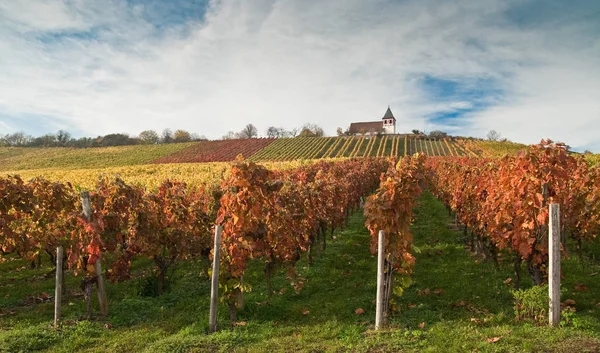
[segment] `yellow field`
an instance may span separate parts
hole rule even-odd
[[[2,172],[0,176],[13,175],[20,175],[25,181],[35,177],[43,177],[52,181],[69,182],[78,189],[93,189],[99,177],[103,176],[114,177],[118,176],[126,182],[144,187],[148,190],[155,190],[165,179],[172,179],[182,181],[194,186],[211,185],[221,182],[227,175],[231,164],[227,162],[216,162],[212,163],[189,163],[167,164],[152,164],[121,167],[74,169],[50,168],[27,170],[19,170]],[[286,169],[295,168],[307,164],[312,164],[315,160],[299,161],[265,162],[259,163],[270,169]]]

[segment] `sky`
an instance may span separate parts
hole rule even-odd
[[[36,136],[65,129],[77,137],[121,133],[136,135],[143,130],[184,129],[215,140],[252,122],[263,136],[269,125],[289,129],[311,122],[322,126],[328,135],[334,135],[337,127],[347,128],[351,122],[381,120],[389,104],[397,120],[397,132],[441,130],[453,135],[484,137],[492,128],[511,141],[534,144],[545,138],[562,141],[579,151],[600,152],[600,1],[594,0],[368,0],[0,0],[0,135],[20,131]]]

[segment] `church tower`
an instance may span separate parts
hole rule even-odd
[[[382,119],[383,123],[383,129],[385,134],[395,134],[396,132],[396,120],[389,106],[385,114]]]

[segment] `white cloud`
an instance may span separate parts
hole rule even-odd
[[[0,5],[0,116],[40,115],[58,119],[88,135],[122,132],[137,133],[143,129],[183,128],[214,138],[252,122],[263,132],[270,124],[289,128],[315,121],[332,134],[338,126],[346,127],[350,122],[381,118],[389,103],[398,119],[399,130],[446,128],[457,133],[483,136],[492,128],[512,139],[531,143],[549,135],[573,145],[600,150],[600,143],[592,131],[599,131],[598,106],[600,42],[585,42],[577,21],[550,29],[520,28],[504,20],[505,13],[514,3],[496,0],[454,2],[434,1],[388,1],[226,0],[212,1],[204,20],[160,30],[143,18],[141,4],[133,7],[122,1],[26,1]],[[424,117],[435,112],[471,108],[470,101],[436,102],[424,92],[419,80],[424,74],[452,79],[483,77],[494,79],[507,94],[499,104],[469,116],[459,128],[428,123]],[[68,34],[86,32],[76,37]],[[54,40],[51,34],[63,36]]]

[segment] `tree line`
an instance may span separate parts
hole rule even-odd
[[[132,145],[157,144],[177,143],[207,140],[207,138],[181,129],[175,130],[173,133],[170,129],[166,129],[160,134],[153,130],[147,130],[143,131],[137,136],[130,136],[129,134],[119,133],[108,134],[103,136],[74,138],[70,133],[64,130],[60,130],[55,133],[46,134],[42,136],[36,137],[20,132],[10,134],[0,135],[0,146],[27,147],[75,147],[79,148],[92,147],[102,147]]]
[[[208,140],[207,137],[181,129],[173,131],[166,129],[159,133],[154,130],[145,130],[135,137],[125,133],[115,133],[102,136],[74,138],[70,133],[64,130],[35,137],[22,132],[0,135],[0,146],[5,147],[73,147],[78,148],[135,145],[144,145],[178,143]],[[308,123],[299,128],[289,130],[279,127],[270,126],[263,136],[270,138],[293,137],[321,137],[325,135],[323,129],[316,124]],[[229,131],[222,139],[243,139],[259,137],[257,128],[252,124],[248,124],[239,132]]]

